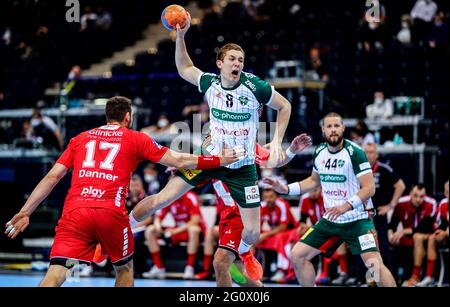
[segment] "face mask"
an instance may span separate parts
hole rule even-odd
[[[155,180],[155,176],[150,174],[144,174],[144,179],[147,183],[152,181]]]
[[[401,26],[402,24],[402,28],[408,28],[409,26],[407,22],[402,22]]]
[[[377,28],[378,26],[379,25],[375,22],[369,22],[369,24],[368,25],[371,30],[373,30]]]
[[[383,99],[381,98],[377,98],[374,100],[375,104],[379,104],[383,103]]]
[[[35,127],[40,125],[42,122],[42,120],[37,118],[32,118],[30,122],[31,126]]]
[[[157,125],[159,128],[163,128],[167,126],[169,123],[170,122],[166,119],[159,119],[157,123]]]

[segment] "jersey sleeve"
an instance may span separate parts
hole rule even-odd
[[[250,88],[253,92],[255,96],[260,104],[269,105],[272,101],[274,93],[275,95],[275,90],[273,86],[271,86],[267,81],[263,80],[262,80],[258,77],[252,74],[247,73],[246,76],[248,80],[254,87],[254,89],[251,85]]]
[[[372,172],[372,170],[369,162],[364,152],[361,148],[351,145],[346,145],[346,148],[351,158],[354,173],[355,173],[356,177],[359,177],[368,173]]]
[[[63,164],[65,166],[70,169],[73,168],[74,157],[75,153],[76,145],[76,138],[72,138],[69,143],[69,144],[66,149],[59,158],[56,162],[57,163]]]
[[[206,92],[213,82],[218,77],[216,74],[208,73],[204,73],[200,75],[198,85],[199,92],[204,93],[202,94],[206,93]]]
[[[151,161],[155,163],[159,162],[164,155],[168,150],[168,148],[159,144],[154,140],[150,137],[143,133],[138,133],[138,159],[143,160],[143,159]]]
[[[317,172],[318,174],[318,169],[315,161],[317,157],[322,150],[326,148],[326,145],[322,144],[321,144],[317,146],[313,154],[313,171]]]

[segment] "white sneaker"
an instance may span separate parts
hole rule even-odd
[[[186,266],[184,271],[183,278],[184,279],[193,279],[194,277],[194,268],[191,266]]]
[[[142,273],[142,275],[144,278],[155,279],[164,279],[166,275],[166,273],[165,268],[159,268],[155,265],[147,272]]]
[[[427,276],[423,279],[423,280],[416,284],[416,287],[429,287],[433,285],[434,283],[434,278]]]
[[[84,277],[90,277],[92,275],[93,271],[92,265],[86,265],[82,268],[81,269],[79,273],[79,276]]]
[[[282,271],[278,270],[270,279],[271,281],[276,282],[282,282],[284,280],[285,276],[285,275]]]
[[[348,274],[346,273],[340,273],[340,275],[335,279],[331,281],[331,283],[332,285],[343,286],[347,280],[348,278]]]

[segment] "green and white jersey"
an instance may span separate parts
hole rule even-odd
[[[372,171],[371,167],[363,150],[356,144],[344,138],[344,146],[340,151],[333,153],[329,152],[326,142],[321,144],[315,149],[313,160],[313,171],[317,172],[320,178],[325,209],[342,205],[348,199],[355,195],[360,189],[359,177]],[[333,222],[338,223],[346,223],[369,218],[369,209],[373,209],[373,204],[370,198],[362,205],[340,216]],[[327,219],[329,217],[323,216]]]
[[[223,88],[220,81],[220,75],[205,73],[200,76],[199,81],[199,91],[205,94],[210,110],[211,147],[207,149],[211,152],[209,153],[216,155],[220,153],[224,145],[226,145],[231,148],[237,145],[243,145],[247,153],[246,157],[226,167],[236,169],[246,165],[251,165],[255,163],[255,153],[259,123],[260,108],[264,105],[269,105],[275,92],[273,88],[270,84],[254,75],[249,73],[242,72],[239,82],[232,88]]]

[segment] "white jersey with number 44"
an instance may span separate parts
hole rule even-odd
[[[340,151],[333,153],[329,151],[326,143],[320,144],[315,150],[313,160],[313,171],[317,172],[320,178],[325,209],[340,206],[357,193],[360,189],[359,177],[372,171],[371,167],[363,150],[356,144],[348,140],[344,139],[344,146]],[[362,219],[367,219],[373,215],[373,206],[371,198],[364,202],[363,206],[347,212],[337,218],[334,223],[347,223]],[[323,216],[327,219],[327,215]]]
[[[247,153],[245,158],[226,167],[236,169],[246,165],[251,165],[255,163],[255,152],[259,122],[260,109],[265,105],[270,105],[275,91],[270,84],[254,75],[249,73],[242,72],[239,82],[233,88],[224,88],[221,84],[219,75],[208,73],[202,74],[199,79],[199,92],[204,93],[210,109],[210,118],[211,144],[208,150],[211,154],[219,154],[225,145],[229,148],[239,145],[243,145]]]

